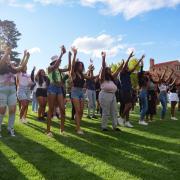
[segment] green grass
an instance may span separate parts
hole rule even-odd
[[[122,133],[110,131],[105,133],[100,131],[100,119],[96,120],[90,120],[83,118],[82,126],[85,133],[85,135],[81,136],[76,135],[75,130],[74,123],[67,118],[66,125],[67,136],[64,137],[59,134],[59,124],[58,120],[53,120],[53,126],[54,138],[49,138],[44,134],[46,126],[46,124],[35,121],[35,115],[31,111],[28,116],[29,122],[27,125],[23,125],[18,122],[18,115],[17,115],[15,127],[16,133],[16,137],[13,138],[8,136],[6,130],[7,119],[5,120],[5,124],[2,131],[3,137],[0,141],[0,180],[8,179],[9,180],[16,180],[31,179],[35,180],[44,179],[52,180],[61,179],[116,179],[154,179],[173,180],[180,179],[180,121],[169,121],[169,113],[165,122],[159,121],[157,116],[154,122],[147,127],[142,127],[138,125],[138,107],[136,113],[132,113],[131,116],[132,121],[135,126],[133,129],[121,128],[123,131]],[[68,109],[67,116],[70,117],[70,109]],[[180,120],[180,113],[178,112],[177,116]],[[111,128],[111,124],[109,124],[110,130]]]

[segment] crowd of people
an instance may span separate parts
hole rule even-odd
[[[67,68],[61,68],[61,62],[63,57],[66,52],[66,48],[62,45],[60,54],[52,57],[49,66],[46,70],[41,69],[36,72],[36,67],[32,70],[31,74],[27,74],[27,64],[31,54],[25,50],[22,61],[18,64],[11,62],[11,48],[8,47],[0,58],[0,137],[2,137],[1,128],[4,117],[8,110],[8,125],[7,130],[11,136],[15,136],[14,127],[17,102],[19,107],[19,118],[21,123],[28,123],[27,115],[29,103],[32,101],[32,109],[37,115],[37,120],[47,122],[46,135],[52,137],[51,124],[53,116],[56,115],[60,120],[60,133],[63,135],[65,131],[66,107],[66,102],[67,94],[69,94],[72,110],[72,120],[75,120],[77,134],[81,135],[84,134],[81,125],[85,104],[85,99],[87,99],[87,110],[88,108],[87,118],[91,119],[95,119],[101,116],[101,127],[102,131],[108,131],[108,120],[112,119],[112,127],[114,131],[121,131],[119,126],[124,126],[133,129],[133,125],[129,118],[132,110],[137,102],[139,102],[140,114],[139,124],[146,126],[152,121],[156,111],[158,100],[161,104],[161,109],[160,120],[164,120],[166,116],[168,97],[171,105],[171,120],[178,120],[175,116],[176,105],[179,103],[180,93],[180,85],[178,80],[173,75],[173,70],[166,68],[162,73],[155,71],[144,71],[143,68],[144,55],[137,61],[133,68],[129,68],[128,64],[134,55],[133,52],[129,55],[128,59],[121,62],[115,72],[111,72],[111,67],[108,67],[106,61],[106,52],[102,52],[102,66],[98,74],[94,75],[95,68],[92,62],[85,72],[84,63],[77,58],[77,49],[74,47],[69,51]],[[132,88],[131,73],[136,73],[138,78],[138,88]],[[137,67],[141,68],[137,72]],[[66,86],[68,80],[69,87]],[[120,107],[117,105],[120,101]]]

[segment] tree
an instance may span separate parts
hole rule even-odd
[[[1,21],[0,19],[0,52],[1,54],[6,46],[10,46],[12,49],[12,50],[16,48],[17,48],[17,43],[20,39],[21,33],[17,30],[16,25],[13,21],[9,21],[7,20]],[[16,51],[12,51],[11,59],[14,61],[19,61],[20,59],[16,57],[20,54]]]

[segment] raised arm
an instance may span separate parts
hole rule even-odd
[[[177,76],[170,85],[169,83],[169,85],[170,87],[174,85],[177,79]]]
[[[122,70],[126,69],[130,60],[134,55],[134,52],[132,51],[125,63]]]
[[[50,66],[49,65],[48,71],[49,73],[53,71],[60,66],[60,64],[62,60],[63,55],[66,53],[66,49],[64,45],[61,47],[61,53],[58,59],[55,63],[56,64],[54,64]]]
[[[72,78],[74,75],[74,67],[76,62],[77,50],[75,47],[72,47],[73,56],[73,60],[71,66],[71,71],[70,72]]]
[[[100,74],[100,81],[103,82],[105,78],[105,74],[106,60],[105,62],[106,58],[106,52],[103,52],[101,53],[102,57],[102,68]]]
[[[28,61],[30,57],[30,53],[26,51],[25,51],[23,59],[20,65],[20,66],[16,67],[14,66],[10,66],[17,72],[21,72],[27,65]]]
[[[0,65],[4,65],[7,61],[8,60],[8,56],[9,56],[11,52],[11,48],[9,46],[7,49],[6,47],[5,53],[1,59],[0,60]]]
[[[145,57],[145,55],[142,55],[142,56],[132,70],[130,71],[131,73],[135,71],[138,66],[143,60]],[[144,70],[142,69],[141,69],[142,71]],[[142,67],[143,69],[143,66]]]
[[[168,79],[163,80],[168,83],[169,82],[171,78],[174,73],[173,69],[170,74],[167,78]]]
[[[35,74],[36,67],[34,65],[34,67],[31,73],[31,81],[34,82],[35,80],[34,74]]]
[[[116,78],[117,78],[117,77],[122,69],[124,65],[124,59],[117,69],[113,74],[113,77]]]
[[[72,54],[69,50],[68,59],[68,67],[63,69],[60,69],[61,72],[67,72],[71,70],[71,60]]]

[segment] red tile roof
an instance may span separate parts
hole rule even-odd
[[[178,60],[174,60],[176,61],[172,61],[160,63],[154,65],[153,67],[162,66],[170,65],[176,63],[180,63]]]

